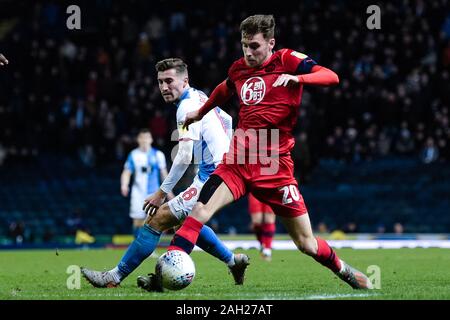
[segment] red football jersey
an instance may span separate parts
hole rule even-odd
[[[246,131],[250,129],[255,129],[257,135],[248,134],[245,139],[245,148],[251,155],[258,145],[258,153],[264,152],[268,155],[276,153],[282,154],[288,154],[294,145],[294,138],[291,133],[297,121],[299,108],[301,101],[303,86],[283,87],[285,86],[273,87],[273,84],[281,74],[290,74],[294,75],[310,73],[312,67],[318,64],[305,55],[290,49],[282,49],[272,54],[268,61],[258,67],[247,67],[244,58],[235,61],[229,69],[228,78],[234,85],[240,101],[239,121],[237,128]],[[271,135],[266,138],[267,145],[261,144],[259,129],[279,129],[279,144],[271,143]],[[236,136],[237,130],[233,139],[234,150],[243,140]]]

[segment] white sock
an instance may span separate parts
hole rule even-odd
[[[119,270],[117,266],[116,267],[109,271],[109,272],[112,276],[114,279],[116,283],[120,283],[123,277],[123,276]]]
[[[229,267],[233,267],[235,265],[235,261],[234,256],[235,258],[234,254],[232,254],[231,259],[227,262],[227,266]]]
[[[342,273],[344,271],[345,267],[345,262],[340,259],[341,268],[339,272],[340,273]]]

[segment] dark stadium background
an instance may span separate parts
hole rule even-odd
[[[128,199],[121,197],[119,177],[127,152],[134,148],[133,139],[138,130],[145,127],[152,131],[156,147],[164,151],[169,160],[174,143],[169,139],[175,127],[175,108],[164,104],[157,87],[154,64],[161,59],[173,56],[181,57],[188,63],[191,85],[208,93],[226,76],[228,65],[241,56],[239,22],[249,14],[270,13],[275,15],[277,26],[277,49],[287,47],[303,52],[321,64],[334,70],[340,77],[340,86],[331,88],[305,88],[296,132],[296,146],[293,153],[297,173],[314,228],[320,232],[341,230],[347,233],[372,233],[380,236],[410,237],[410,233],[448,233],[450,229],[449,107],[450,103],[450,2],[445,0],[417,1],[289,1],[270,3],[255,1],[98,1],[0,1],[0,51],[10,60],[10,65],[0,70],[0,245],[14,245],[18,235],[23,235],[23,244],[70,243],[76,229],[85,229],[99,239],[109,239],[114,234],[131,233],[131,221],[128,216]],[[211,222],[219,233],[250,233],[246,201],[242,200],[224,210]],[[81,7],[81,30],[68,30],[66,7],[75,3]],[[366,7],[375,3],[381,7],[381,30],[368,30]],[[224,108],[236,118],[237,105],[234,101]],[[279,224],[277,232],[284,232]]]

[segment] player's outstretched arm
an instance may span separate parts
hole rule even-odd
[[[157,191],[145,199],[143,209],[146,213],[150,215],[154,215],[159,207],[163,204],[166,198],[168,193],[172,192],[172,190],[184,174],[189,166],[192,159],[193,149],[193,140],[181,140],[178,145],[178,150],[172,165],[168,174]]]
[[[309,85],[327,86],[336,85],[339,83],[339,78],[337,74],[333,71],[325,67],[318,65],[314,65],[311,70],[311,73],[306,74],[298,75],[299,83]]]
[[[3,54],[0,54],[0,66],[3,66],[9,64],[9,62]]]
[[[314,65],[311,70],[311,73],[299,75],[283,74],[279,76],[273,85],[274,87],[283,86],[303,84],[307,85],[328,86],[335,85],[339,83],[339,79],[336,73],[329,69],[318,65]]]
[[[204,115],[205,115],[211,110],[217,106],[221,106],[227,102],[231,97],[234,93],[234,90],[230,88],[230,87],[227,83],[228,79],[221,83],[214,89],[209,98],[203,106],[199,109],[195,111],[187,113],[183,127],[185,129],[187,129],[189,125],[193,123],[202,119]]]

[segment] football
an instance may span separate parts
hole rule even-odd
[[[155,271],[156,274],[161,280],[163,287],[170,290],[180,290],[188,286],[193,280],[195,276],[195,266],[191,257],[183,251],[175,250],[171,250],[162,255],[158,260]]]

